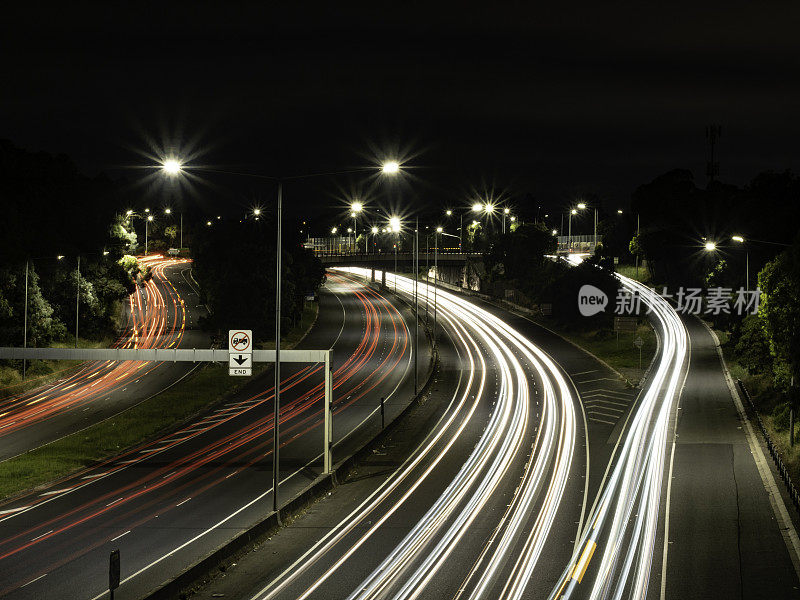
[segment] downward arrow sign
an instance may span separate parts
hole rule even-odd
[[[241,365],[248,360],[247,356],[238,355],[240,356],[234,357],[234,360],[237,364]]]

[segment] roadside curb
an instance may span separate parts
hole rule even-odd
[[[297,514],[316,500],[335,488],[360,461],[371,455],[372,448],[380,443],[395,430],[399,421],[409,413],[427,394],[439,364],[438,353],[432,348],[431,359],[420,390],[402,411],[386,424],[386,427],[367,440],[362,447],[335,464],[332,473],[320,476],[305,489],[294,496],[276,512],[270,514],[256,524],[221,546],[195,564],[189,567],[171,580],[161,584],[159,588],[142,597],[142,600],[164,600],[178,598],[188,598],[193,594],[192,589],[216,569],[223,571],[223,563],[241,552],[264,537],[284,527]]]

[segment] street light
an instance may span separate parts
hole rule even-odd
[[[474,212],[478,213],[481,212],[483,209],[483,204],[479,203],[474,203],[472,206],[473,213]]]
[[[152,222],[154,218],[153,215],[148,215],[145,221],[145,255],[149,254],[148,253],[148,226],[149,222]],[[149,208],[144,210],[149,211]]]
[[[716,251],[717,247],[715,242],[711,241],[707,241],[704,246],[705,250],[711,252]]]
[[[288,181],[297,181],[306,179],[370,171],[374,168],[362,168],[330,172],[330,171],[283,177],[277,177],[255,173],[233,172],[202,167],[197,168],[209,172],[271,180],[277,183],[276,224],[276,275],[275,298],[275,362],[273,402],[274,406],[273,427],[273,454],[272,458],[273,468],[273,511],[278,512],[278,495],[280,478],[279,469],[280,428],[281,354],[281,315],[282,251],[282,226],[283,182]],[[164,163],[163,168],[167,173],[176,174],[184,170],[178,161],[169,160]],[[397,174],[400,170],[400,165],[395,160],[382,164],[382,172],[386,174]]]
[[[510,210],[507,206],[503,211],[502,232],[504,234],[505,234],[506,226],[506,219],[509,214],[510,214]],[[513,217],[510,218],[513,220]]]
[[[394,161],[389,161],[384,163],[382,167],[382,172],[386,174],[395,174],[399,172],[400,166],[398,162]]]
[[[750,289],[749,282],[749,251],[745,245],[746,261],[746,289],[748,290]],[[734,241],[743,245],[745,244],[745,240],[742,236],[734,235],[730,238]]]
[[[173,159],[169,159],[164,162],[163,166],[163,170],[170,175],[176,175],[180,173],[182,169],[181,164],[177,160]]]
[[[351,215],[353,218],[353,246],[355,246],[357,242],[357,222],[358,214],[363,210],[363,204],[359,201],[354,201],[351,205]],[[365,235],[365,254],[367,251],[367,241]]]

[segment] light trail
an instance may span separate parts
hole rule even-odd
[[[621,284],[633,293],[638,293],[653,315],[660,344],[659,351],[647,388],[630,419],[623,445],[608,477],[590,513],[588,521],[591,525],[584,530],[577,550],[550,596],[551,600],[581,597],[618,600],[623,597],[642,600],[646,598],[651,571],[662,489],[670,415],[678,396],[679,387],[688,357],[688,334],[678,315],[665,299],[638,282],[618,275]]]
[[[470,598],[522,598],[559,509],[572,464],[577,432],[576,401],[566,377],[549,356],[496,316],[455,295],[440,290],[436,293],[439,317],[456,343],[468,379],[455,391],[448,410],[433,432],[378,490],[308,552],[254,597],[263,600],[284,597],[288,588],[302,575],[316,570],[316,580],[295,597],[308,599],[353,558],[405,504],[415,501],[417,492],[426,481],[444,477],[441,465],[467,427],[473,424],[478,406],[495,403],[486,427],[461,467],[417,523],[347,598],[419,598],[442,569],[464,573],[459,595],[467,592]],[[491,523],[494,532],[471,569],[450,560],[470,529]],[[488,508],[502,486],[519,480],[504,513],[499,517]],[[533,368],[543,384],[536,394],[541,405],[541,422],[533,423],[530,416],[535,411],[527,368]],[[413,293],[413,280],[386,273],[387,284],[408,297]],[[496,396],[488,397],[487,369],[495,367],[499,378]],[[433,288],[419,283],[420,297],[433,299]],[[505,580],[498,581],[500,570],[511,560],[513,567]],[[339,270],[366,278],[366,269],[345,268]],[[334,563],[320,570],[318,566],[327,555]]]
[[[125,387],[133,380],[159,367],[158,363],[144,363],[139,365],[129,362],[102,361],[86,363],[80,366],[76,372],[61,380],[33,391],[9,396],[0,401],[0,429],[4,436],[53,417],[64,411],[83,407],[96,400]],[[136,289],[128,298],[130,328],[111,346],[125,348],[165,348],[180,345],[186,326],[177,324],[180,318],[185,324],[186,310],[182,299],[163,271],[168,267],[190,263],[185,259],[168,259],[155,255],[140,259],[140,263],[151,268],[152,278]],[[167,328],[168,302],[172,310],[172,326]],[[146,290],[146,300],[142,296],[142,289]],[[168,299],[162,294],[162,289],[166,290]]]
[[[27,498],[20,509],[0,507],[0,521],[11,533],[0,540],[0,564],[27,552],[47,552],[67,543],[71,532],[83,525],[94,525],[82,533],[79,547],[57,552],[46,568],[51,571],[106,543],[112,538],[143,526],[157,518],[163,523],[177,507],[184,511],[194,504],[179,506],[188,497],[197,500],[227,484],[237,485],[232,477],[231,465],[239,474],[262,463],[272,452],[272,388],[267,388],[252,396],[225,406],[225,412],[214,414],[214,420],[195,421],[179,429],[53,484],[59,492],[47,497]],[[343,284],[343,291],[357,298],[365,326],[355,349],[334,372],[335,403],[333,408],[336,414],[364,399],[410,358],[408,330],[399,311],[383,297],[368,288],[334,275],[328,282]],[[324,383],[314,383],[313,377],[321,378],[321,365],[310,365],[284,377],[282,387],[296,396],[281,407],[282,448],[307,438],[322,426],[322,403]],[[11,530],[16,518],[89,485],[101,487],[91,500],[78,502],[45,518],[24,517],[19,530]],[[120,485],[108,486],[107,479],[130,467],[139,467]],[[0,596],[18,587],[22,580],[37,575],[26,571],[0,590]],[[157,457],[169,451],[173,453],[169,460]],[[194,445],[186,447],[189,440],[195,440]],[[305,382],[306,388],[298,389]]]

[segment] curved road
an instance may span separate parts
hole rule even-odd
[[[208,413],[185,427],[30,495],[0,507],[0,596],[12,598],[100,598],[106,594],[108,554],[112,548],[121,548],[123,585],[115,596],[119,599],[140,597],[271,513],[272,396],[270,371],[255,378],[223,406]],[[407,378],[411,362],[411,342],[404,316],[387,300],[365,286],[335,276],[330,278],[321,299],[320,319],[300,347],[334,349],[334,429],[337,454],[359,445],[376,423],[377,401],[381,395],[389,398],[395,411],[412,397]],[[281,419],[281,498],[285,499],[307,486],[321,471],[323,374],[321,365],[284,365]]]
[[[12,457],[74,432],[120,412],[156,394],[175,383],[197,366],[186,363],[146,363],[106,361],[81,364],[74,373],[52,384],[0,400],[0,461]],[[153,277],[129,296],[128,303],[126,332],[113,346],[124,348],[207,348],[210,342],[208,336],[196,328],[198,318],[208,313],[200,303],[195,284],[191,278],[190,262],[183,259],[166,259],[154,255],[140,259],[140,265],[152,267]]]

